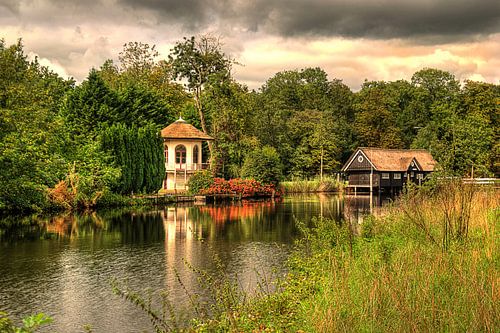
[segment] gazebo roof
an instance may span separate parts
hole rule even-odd
[[[214,140],[214,138],[210,136],[199,130],[184,120],[180,117],[178,120],[166,127],[161,130],[161,134],[162,138],[169,139],[182,139],[209,140]]]

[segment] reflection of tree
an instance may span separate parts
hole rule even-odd
[[[143,212],[137,212],[129,210],[110,211],[96,212],[77,214],[66,214],[48,218],[39,222],[41,226],[40,233],[46,238],[55,235],[60,238],[65,238],[74,239],[78,237],[92,237],[94,242],[98,242],[104,245],[118,242],[125,243],[142,243],[163,240],[164,236],[161,214],[157,211]]]

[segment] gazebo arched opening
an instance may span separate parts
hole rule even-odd
[[[195,164],[195,168],[197,168],[197,164],[199,163],[199,150],[198,145],[194,145],[193,150],[193,156],[192,161],[193,159],[193,164]]]
[[[181,165],[186,163],[186,147],[183,145],[177,145],[175,149],[175,163],[177,164],[181,164]]]

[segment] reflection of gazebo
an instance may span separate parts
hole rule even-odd
[[[166,173],[163,185],[163,190],[187,190],[187,181],[194,172],[208,168],[210,164],[202,162],[202,141],[209,141],[215,139],[194,127],[180,117],[178,120],[161,130],[161,135],[164,141],[165,161]]]

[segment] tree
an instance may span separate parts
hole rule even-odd
[[[321,68],[307,68],[301,70],[285,71],[277,73],[262,86],[259,94],[254,95],[254,122],[255,134],[261,143],[275,148],[284,164],[284,173],[288,174],[292,168],[294,154],[302,139],[301,135],[291,135],[288,123],[295,113],[307,110],[316,110],[322,112],[333,112],[333,100],[326,73]]]
[[[203,35],[197,38],[193,37],[189,38],[184,37],[183,41],[176,43],[169,58],[170,63],[173,69],[174,77],[178,79],[185,79],[187,82],[187,87],[194,95],[195,106],[197,110],[203,132],[209,135],[202,98],[202,93],[206,85],[212,80],[224,81],[230,77],[230,72],[233,61],[226,56],[222,50],[222,45],[220,39],[210,35]]]
[[[307,110],[296,112],[290,120],[288,124],[290,136],[294,142],[298,142],[292,158],[292,166],[291,171],[292,175],[306,178],[332,172],[340,166],[339,158],[341,152],[339,146],[341,139],[338,134],[336,121],[331,114],[314,110]]]
[[[500,174],[500,85],[491,84],[480,82],[466,81],[460,93],[461,107],[460,113],[471,120],[475,119],[478,125],[476,129],[483,127],[485,131],[493,129],[489,135],[484,135],[483,140],[485,151],[481,153],[489,156],[486,162],[486,168],[495,174]]]
[[[97,71],[93,69],[90,72],[87,80],[68,94],[61,109],[61,113],[66,125],[71,132],[78,136],[78,141],[84,137],[94,137],[97,129],[100,125],[110,125],[117,120],[120,102],[115,91],[111,90],[101,77]]]
[[[354,94],[347,85],[346,85],[339,79],[333,79],[328,85],[328,97],[331,105],[329,113],[333,123],[333,128],[330,129],[330,133],[335,133],[337,141],[335,142],[336,146],[339,150],[339,155],[337,158],[339,162],[345,162],[351,154],[353,150],[357,148],[357,145],[354,128],[355,120],[355,111],[353,107],[354,99]]]
[[[123,51],[119,53],[120,68],[121,72],[125,73],[133,78],[137,81],[146,79],[156,65],[156,59],[159,55],[155,45],[151,46],[147,43],[135,42],[129,42],[123,45]]]
[[[164,121],[160,126],[165,126],[176,118],[184,107],[188,100],[188,96],[181,85],[173,82],[173,70],[171,64],[164,60],[157,61],[158,54],[155,45],[151,46],[147,43],[135,42],[130,42],[125,44],[123,50],[119,55],[119,62],[116,66],[112,60],[107,59],[98,71],[101,77],[111,89],[121,95],[127,95],[131,89],[153,97],[156,104],[161,105],[165,117],[159,117],[158,120]]]
[[[493,85],[478,83],[466,82],[464,88],[453,99],[444,99],[440,102],[434,102],[431,111],[433,117],[424,128],[420,129],[418,135],[413,143],[414,148],[424,148],[430,151],[445,171],[459,175],[470,174],[473,167],[476,175],[488,176],[495,171],[495,163],[498,159],[498,151],[495,146],[498,141],[498,131],[493,124],[498,112],[497,106],[495,105],[498,94],[498,88]]]
[[[359,140],[359,144],[363,146],[389,148],[403,148],[404,144],[402,138],[402,133],[400,129],[397,125],[395,116],[397,105],[388,90],[386,82],[365,82],[361,90],[357,95],[357,103],[355,104],[356,112],[356,118],[355,129]]]
[[[151,125],[139,128],[133,127],[128,127],[122,124],[117,124],[104,129],[100,137],[100,146],[103,151],[109,153],[113,158],[115,163],[121,170],[121,177],[114,189],[114,191],[125,194],[134,193],[150,193],[158,191],[161,187],[165,173],[165,164],[162,141],[155,127]]]
[[[172,123],[176,118],[175,111],[170,108],[161,97],[154,91],[142,85],[131,83],[117,91],[117,97],[119,103],[116,110],[116,116],[113,122],[120,122],[132,126],[142,127],[151,124],[155,124],[158,128],[162,128],[167,124]]]
[[[250,153],[246,157],[242,170],[242,177],[247,178],[254,179],[265,184],[272,184],[276,185],[282,178],[282,167],[279,155],[273,147],[264,146],[261,148],[256,148]]]
[[[10,46],[6,46],[4,41],[0,39],[0,185],[0,211],[8,210],[13,211],[31,211],[43,209],[47,204],[46,190],[48,186],[53,186],[64,173],[66,168],[66,161],[62,155],[64,144],[62,138],[61,123],[57,117],[57,110],[66,91],[70,90],[73,85],[73,80],[64,80],[48,69],[40,65],[37,60],[28,61],[24,53],[21,40]]]
[[[251,116],[250,103],[247,88],[233,80],[227,80],[220,82],[213,82],[206,89],[203,96],[212,135],[215,139],[212,152],[212,169],[214,173],[225,178],[236,178],[240,176],[240,170],[243,164],[246,152],[254,148],[255,140],[251,127]]]

